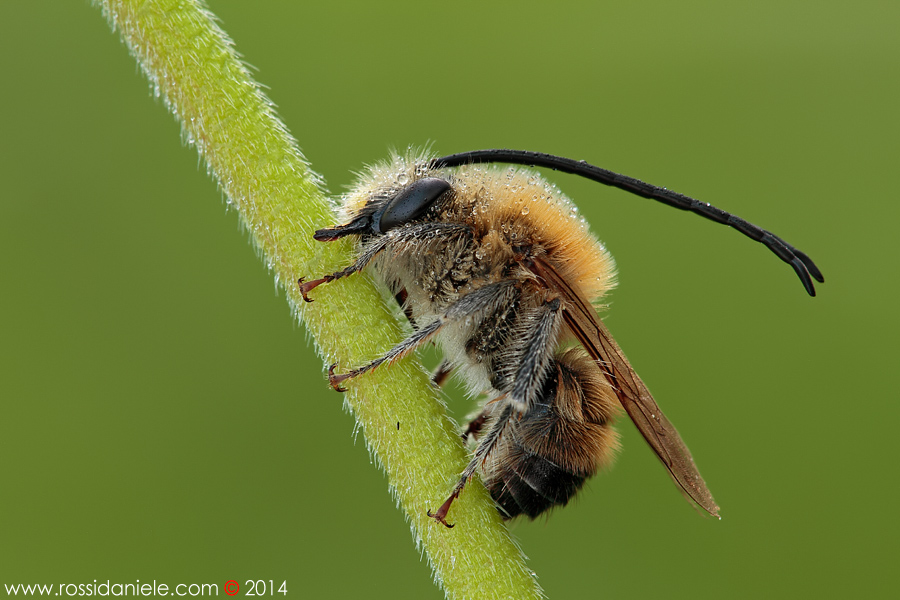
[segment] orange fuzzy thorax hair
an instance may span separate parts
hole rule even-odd
[[[499,257],[503,254],[500,247],[511,247],[526,241],[542,248],[559,273],[568,281],[578,285],[587,299],[595,303],[615,286],[615,267],[613,259],[602,244],[591,232],[575,206],[557,187],[533,171],[512,167],[497,167],[469,165],[452,169],[434,169],[429,167],[429,156],[410,154],[406,156],[395,156],[391,162],[374,166],[361,177],[353,192],[343,198],[341,210],[345,219],[359,211],[374,195],[393,195],[414,180],[425,177],[442,177],[452,182],[454,197],[443,209],[440,221],[466,223],[472,226],[484,245]]]

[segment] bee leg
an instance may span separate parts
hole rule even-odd
[[[478,467],[488,456],[501,437],[502,432],[506,428],[514,410],[513,404],[507,404],[496,419],[492,421],[490,429],[482,439],[469,463],[463,472],[459,481],[447,499],[436,512],[427,511],[428,516],[435,519],[449,528],[455,526],[445,520],[453,502],[460,494],[468,481],[474,474]]]
[[[455,524],[446,522],[446,517],[453,502],[460,494],[467,480],[468,479],[462,479],[458,484],[450,496],[435,513],[432,513],[430,509],[425,514],[441,523],[448,528],[453,528]]]
[[[480,441],[472,459],[464,471],[459,482],[443,505],[433,514],[428,510],[428,515],[447,526],[453,527],[445,520],[452,504],[462,491],[467,482],[492,451],[513,414],[523,414],[539,400],[548,367],[552,363],[553,341],[559,325],[559,310],[562,304],[557,297],[545,302],[541,308],[537,319],[527,335],[525,349],[519,361],[519,365],[512,382],[509,398],[499,416],[491,422],[490,430]],[[489,416],[487,409],[470,423],[463,435],[464,440],[471,434],[478,436]]]
[[[433,373],[431,378],[433,385],[440,388],[445,384],[452,372],[453,367],[448,360],[443,360]]]
[[[322,284],[330,282],[347,276],[362,270],[387,246],[389,240],[386,235],[365,247],[355,262],[344,269],[318,279],[306,281],[302,277],[298,281],[302,298],[307,302],[313,302],[307,295],[309,291]]]
[[[446,317],[433,321],[428,325],[417,330],[410,336],[390,350],[383,356],[366,365],[338,375],[333,372],[335,364],[329,370],[329,384],[337,391],[346,391],[339,385],[344,381],[370,371],[385,362],[391,363],[398,360],[424,343],[442,327],[446,321]]]
[[[342,271],[331,274],[315,280],[307,281],[302,277],[298,279],[298,282],[303,300],[308,303],[314,301],[306,295],[313,289],[324,283],[328,283],[354,272],[346,273]]]
[[[431,380],[433,385],[438,388],[443,387],[452,372],[453,368],[449,361],[443,360],[438,366],[432,374]],[[412,311],[407,303],[408,293],[405,288],[400,288],[395,295],[395,299],[414,330],[418,328],[414,317]]]
[[[471,436],[477,440],[478,437],[487,420],[489,414],[489,410],[485,409],[474,419],[469,422],[465,430],[463,431],[462,436],[464,443]]]
[[[446,323],[472,317],[473,314],[479,314],[496,303],[516,293],[514,281],[503,281],[487,285],[462,297],[453,304],[439,318],[424,326],[415,330],[410,336],[390,350],[383,356],[366,365],[341,374],[333,374],[333,367],[329,372],[329,381],[334,390],[341,391],[340,384],[348,379],[355,377],[371,370],[386,362],[390,363],[400,359],[433,337]]]
[[[437,223],[424,223],[389,231],[363,246],[360,254],[354,263],[342,270],[316,280],[306,281],[302,278],[298,281],[303,298],[307,303],[312,301],[307,295],[309,291],[322,284],[336,280],[361,270],[390,244],[430,243],[438,233],[442,236],[465,235],[471,232],[468,227],[455,224]],[[334,228],[318,230],[313,237],[319,241],[333,241],[345,236],[372,233],[370,216],[363,216],[354,219],[351,223]]]
[[[416,323],[412,311],[407,303],[408,293],[406,289],[401,287],[396,293],[394,297],[405,316],[413,328],[416,329]]]
[[[559,298],[554,298],[544,303],[536,321],[525,338],[528,340],[513,379],[509,395],[512,404],[522,413],[527,412],[535,403],[540,396],[554,349],[554,339],[559,327],[561,302]]]

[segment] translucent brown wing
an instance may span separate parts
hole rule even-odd
[[[719,517],[719,509],[700,474],[688,449],[672,424],[663,414],[647,388],[633,369],[610,333],[598,318],[592,305],[574,288],[567,283],[545,259],[535,258],[524,265],[541,279],[547,288],[559,294],[563,302],[563,317],[567,327],[595,361],[616,393],[621,404],[642,435],[656,453],[686,497],[713,516]]]

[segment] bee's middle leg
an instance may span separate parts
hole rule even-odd
[[[344,391],[340,384],[350,378],[355,377],[371,370],[386,362],[393,362],[403,357],[433,337],[445,324],[485,313],[498,302],[506,301],[518,292],[513,281],[502,281],[484,286],[464,296],[448,307],[443,315],[431,322],[416,329],[410,336],[390,350],[383,356],[366,365],[341,374],[334,374],[335,364],[329,370],[329,382],[336,391]]]

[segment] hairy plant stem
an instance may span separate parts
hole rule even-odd
[[[195,0],[95,0],[114,29],[118,31],[157,93],[181,123],[185,140],[195,145],[246,228],[310,334],[326,364],[358,365],[376,349],[385,351],[401,339],[401,329],[377,292],[364,277],[352,277],[318,288],[312,305],[302,302],[296,281],[300,276],[316,276],[342,268],[352,260],[348,242],[322,244],[312,241],[313,230],[334,223],[331,205],[323,193],[320,178],[312,172],[296,144],[233,49],[233,45],[203,5]],[[415,542],[425,551],[437,580],[449,598],[538,598],[542,594],[481,483],[473,480],[453,507],[454,530],[447,529],[427,516],[426,511],[440,506],[467,461],[458,433],[418,362],[411,358],[348,382],[345,398],[357,420],[372,453],[388,475],[391,490],[410,521]],[[363,514],[349,514],[348,519],[365,518]]]

